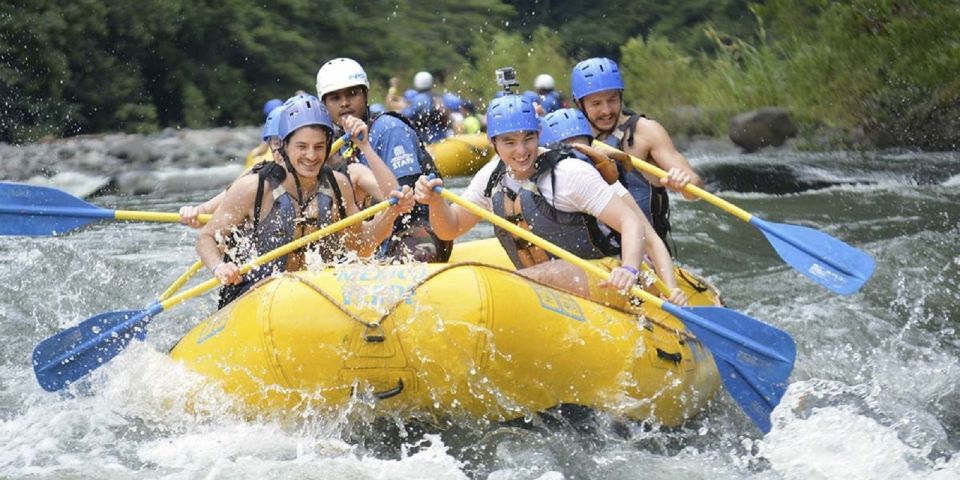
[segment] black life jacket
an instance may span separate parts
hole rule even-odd
[[[620,176],[619,180],[626,187],[645,215],[657,234],[669,249],[668,236],[671,229],[669,217],[669,197],[665,188],[661,186],[654,186],[636,169],[628,172],[618,165]],[[626,122],[616,128],[603,142],[620,150],[633,146],[635,128],[641,118],[647,118],[642,114],[637,114],[628,110],[623,111],[629,116]]]
[[[550,175],[550,181],[556,193],[554,171],[556,166],[561,160],[573,157],[573,150],[566,145],[540,154],[536,164],[536,171],[528,180],[522,181],[519,191],[513,191],[503,183],[506,168],[503,160],[497,164],[484,191],[485,196],[491,198],[494,213],[582,258],[597,259],[619,254],[618,235],[611,236],[602,231],[596,218],[589,214],[581,212],[564,212],[559,210],[540,194],[537,184],[544,175]],[[499,227],[494,227],[496,236],[512,261],[517,268],[526,268],[556,258],[547,252]]]
[[[317,192],[313,197],[306,199],[300,209],[301,215],[312,213],[312,204],[316,204],[316,218],[298,218],[297,200],[281,186],[287,172],[279,165],[274,162],[265,162],[254,167],[253,172],[259,176],[252,223],[233,233],[228,240],[228,248],[222,260],[240,265],[252,259],[289,243],[298,238],[296,227],[310,223],[321,228],[347,216],[341,192],[332,171],[326,167],[321,170],[320,181]],[[221,287],[218,308],[222,308],[248,290],[259,281],[272,275],[286,270],[288,259],[287,255],[254,268],[244,276],[240,283]],[[292,253],[301,254],[307,248],[317,249],[323,258],[331,258],[342,251],[342,239],[340,235],[334,234],[325,237],[312,244]],[[261,218],[262,200],[268,184],[273,198],[273,206],[266,216]]]

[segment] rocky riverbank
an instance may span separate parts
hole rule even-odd
[[[259,127],[201,129],[168,129],[152,134],[111,134],[80,136],[21,145],[0,144],[0,179],[55,187],[83,197],[105,194],[137,195],[158,192],[178,193],[221,188],[241,173],[246,153],[259,142]],[[836,134],[826,130],[801,138],[788,110],[769,107],[739,114],[729,120],[729,130],[726,136],[709,135],[709,115],[694,107],[677,108],[660,120],[671,133],[678,149],[692,159],[703,156],[732,155],[748,152],[768,153],[780,150],[828,149],[837,143]]]
[[[169,129],[150,135],[112,134],[81,136],[23,145],[0,144],[0,179],[57,187],[83,197],[104,193],[139,194],[162,191],[179,192],[216,188],[224,185],[241,173],[245,155],[259,140],[259,128],[221,128],[205,130]]]

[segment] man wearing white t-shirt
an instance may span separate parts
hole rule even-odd
[[[620,196],[628,194],[620,183],[608,184],[592,165],[571,156],[569,151],[538,149],[539,125],[532,102],[517,95],[506,95],[492,101],[487,112],[488,132],[498,156],[479,171],[462,196],[466,199],[484,207],[582,258],[598,262],[611,269],[608,278],[598,284],[591,283],[581,269],[569,263],[556,259],[537,247],[511,235],[503,229],[495,228],[498,238],[520,273],[530,278],[580,295],[609,300],[608,296],[591,287],[613,287],[619,292],[625,292],[636,283],[646,238],[656,236],[646,219],[634,212]],[[422,177],[417,182],[415,194],[417,201],[430,206],[430,222],[436,235],[443,240],[451,240],[463,234],[479,222],[480,218],[459,206],[447,204],[432,188],[442,185],[442,180]],[[620,234],[616,242],[596,226],[599,220]],[[621,295],[617,303],[626,302]],[[675,285],[664,279],[672,289]],[[682,292],[676,300],[683,301]]]

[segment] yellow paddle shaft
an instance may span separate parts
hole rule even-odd
[[[731,203],[704,190],[692,184],[689,184],[684,187],[684,191],[690,194],[703,199],[709,203],[744,221],[749,223],[753,215]],[[639,170],[662,179],[668,176],[667,172],[648,162],[642,160],[632,155],[629,155],[633,166]],[[600,141],[594,140],[592,146],[597,149],[606,153],[626,153]]]
[[[159,302],[165,300],[174,294],[178,290],[203,267],[203,262],[198,260],[185,271],[171,286],[167,288],[159,298]]]
[[[180,222],[180,215],[177,213],[157,212],[137,211],[114,210],[114,219],[122,221],[136,221],[159,222]],[[205,224],[212,216],[208,214],[203,214],[198,216],[198,220]]]
[[[332,153],[338,152],[343,146],[345,142],[345,137],[348,139],[350,138],[348,136],[341,136],[335,140],[331,146],[330,151]]]
[[[586,272],[602,278],[606,277],[610,274],[600,267],[580,258],[575,255],[527,230],[522,228],[471,202],[466,200],[446,189],[442,189],[440,193],[443,198],[462,207],[471,213],[509,232],[513,235],[521,238],[582,269]],[[658,308],[662,308],[663,300],[635,286],[630,289],[632,294],[652,304]]]
[[[648,275],[652,276],[654,283],[655,288],[663,295],[669,297],[671,292],[669,287],[663,281],[655,272],[652,268],[648,266],[646,262],[641,262],[640,269]]]
[[[255,267],[264,264],[295,251],[321,238],[339,231],[345,228],[352,226],[389,208],[391,204],[390,200],[385,200],[379,203],[336,222],[269,252],[246,263],[240,267],[241,275],[245,274]],[[219,280],[214,277],[205,282],[168,299],[161,301],[161,306],[166,310],[186,300],[199,295],[219,285]]]

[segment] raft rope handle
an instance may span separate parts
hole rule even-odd
[[[504,268],[479,262],[457,262],[459,263],[449,264],[429,274],[416,284],[410,287],[409,293],[412,294],[429,280],[451,269],[463,266],[478,266],[497,270],[518,276],[527,281],[544,287],[556,289],[556,288],[543,282],[532,279],[519,274],[517,271]],[[682,339],[689,339],[696,340],[696,337],[685,331],[666,325],[659,321],[650,318],[642,314],[615,306],[603,305],[605,307],[613,309],[631,315],[637,315],[638,321],[655,324],[665,330],[675,332]],[[405,300],[401,299],[388,309],[386,313],[376,322],[378,326],[402,304]],[[561,290],[561,292],[579,298],[596,303],[596,301],[588,297],[573,293]]]
[[[367,330],[364,336],[366,341],[374,343],[382,343],[385,339],[385,335],[381,323],[384,318],[372,323],[367,321],[346,309],[331,295],[314,283],[294,273],[284,273],[284,276],[288,276],[293,278],[305,285],[327,300],[334,305],[350,318],[364,326]]]
[[[378,343],[385,341],[385,334],[382,324],[406,299],[401,299],[394,303],[376,322],[368,322],[347,309],[331,295],[317,285],[295,273],[286,272],[282,275],[292,277],[314,291],[335,306],[350,318],[375,333],[365,335],[365,340]],[[454,268],[469,266],[478,266],[500,271],[518,276],[529,282],[545,287],[555,288],[547,284],[521,275],[514,270],[478,262],[459,262],[452,264],[448,264],[427,275],[421,280],[409,288],[408,294],[412,294],[427,282],[442,273]],[[609,308],[638,317],[638,321],[649,323],[668,331],[672,331],[682,339],[698,340],[686,330],[679,330],[642,314],[615,306],[603,305],[604,307]],[[592,302],[599,303],[591,298],[570,292],[562,291],[563,293]]]

